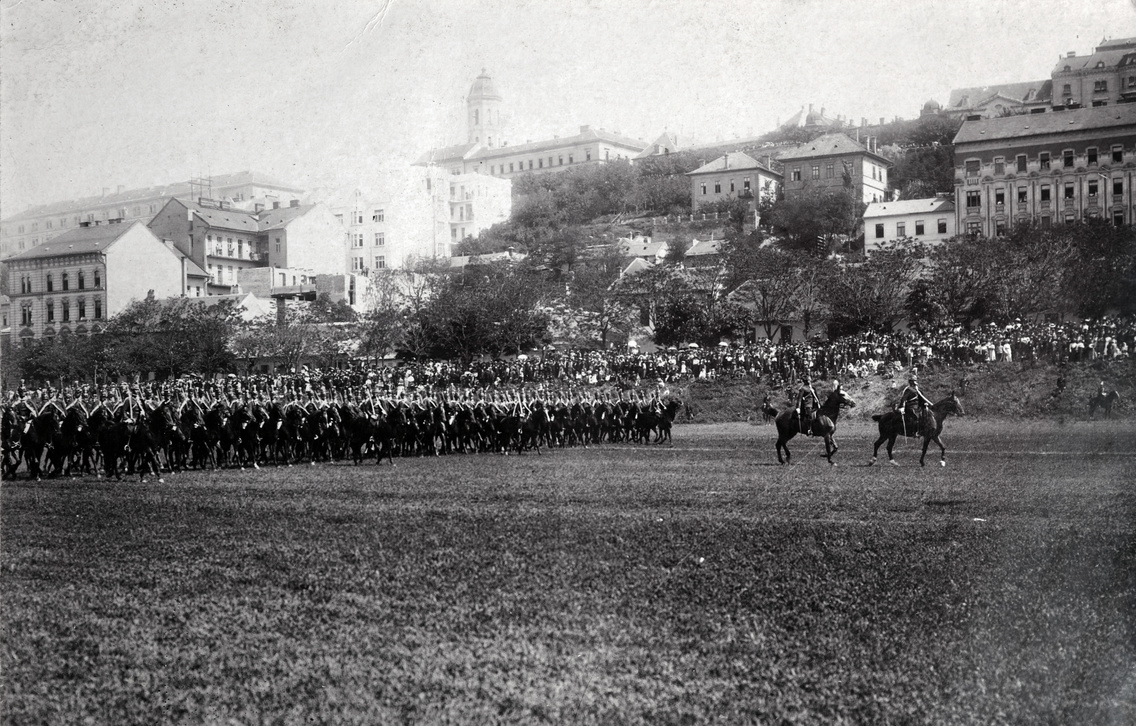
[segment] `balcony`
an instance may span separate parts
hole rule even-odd
[[[1017,204],[1017,212],[1024,212],[1028,211],[1028,203],[1019,201]]]

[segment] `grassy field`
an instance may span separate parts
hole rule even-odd
[[[948,467],[920,469],[911,444],[897,452],[902,465],[866,467],[873,431],[858,421],[841,428],[838,467],[827,467],[813,439],[794,439],[794,467],[775,465],[772,426],[730,424],[677,426],[674,447],[603,446],[507,457],[461,456],[398,461],[396,468],[340,465],[168,476],[164,485],[98,481],[5,482],[0,489],[0,705],[3,723],[602,723],[1123,724],[1136,720],[1136,423],[1009,423],[963,419],[948,422]]]

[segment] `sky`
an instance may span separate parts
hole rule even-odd
[[[0,0],[0,216],[7,218],[33,205],[98,194],[104,189],[172,183],[203,175],[252,170],[331,195],[374,186],[433,147],[465,142],[464,95],[484,67],[500,90],[512,144],[574,134],[585,124],[649,141],[669,129],[685,144],[764,134],[808,104],[855,119],[914,118],[928,98],[945,104],[951,89],[1048,78],[1060,55],[1072,50],[1087,55],[1102,39],[1136,36],[1136,0],[987,0],[981,3],[926,0],[346,0]]]

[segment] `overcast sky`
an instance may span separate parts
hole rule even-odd
[[[955,0],[703,0],[67,0],[0,0],[0,215],[11,216],[27,206],[99,193],[103,187],[138,187],[251,168],[305,187],[337,189],[376,185],[382,171],[408,164],[429,148],[464,141],[464,94],[484,66],[503,94],[513,143],[575,133],[583,123],[650,141],[667,128],[686,141],[708,141],[764,133],[808,103],[851,118],[914,117],[928,98],[945,103],[952,88],[1047,78],[1061,53],[1087,54],[1104,38],[1136,36],[1136,0],[989,0],[974,3]]]

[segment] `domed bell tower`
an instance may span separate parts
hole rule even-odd
[[[474,82],[467,98],[467,113],[468,143],[480,143],[487,147],[493,148],[503,145],[501,114],[502,97],[484,68]]]

